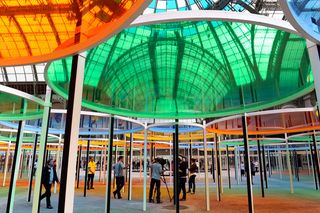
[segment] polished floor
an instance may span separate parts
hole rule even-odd
[[[282,179],[275,172],[269,180],[269,188],[265,190],[265,198],[261,197],[260,183],[258,173],[254,178],[254,183],[253,187],[255,212],[313,212],[320,212],[320,206],[319,202],[320,196],[320,191],[315,190],[312,176],[304,175],[300,177],[300,181],[294,180],[294,194],[290,194],[288,178],[284,173]],[[231,189],[229,189],[226,174],[224,174],[224,181],[223,179],[224,188],[222,196],[222,201],[218,202],[216,199],[215,185],[212,180],[212,176],[210,174],[210,192],[211,212],[220,212],[224,213],[235,212],[247,212],[247,204],[246,183],[245,179],[238,185],[232,177]],[[89,212],[104,212],[105,185],[96,181],[95,189],[87,191],[87,197],[83,197],[83,186],[81,183],[79,189],[76,189],[74,212],[84,213]],[[133,197],[132,201],[127,201],[127,188],[123,194],[124,199],[120,200],[111,198],[111,212],[142,212],[142,180],[137,172],[134,176],[133,193]],[[197,179],[197,190],[195,195],[188,194],[187,201],[180,202],[181,208],[181,212],[205,212],[204,181],[202,173]],[[18,181],[14,212],[19,213],[31,212],[32,204],[27,202],[27,181],[23,179]],[[173,206],[170,201],[163,183],[162,184],[161,196],[163,204],[147,204],[147,212],[161,213],[164,212],[173,212]],[[57,212],[58,194],[52,194],[52,204],[54,208],[53,210],[46,209],[45,199],[41,204],[41,212]],[[7,187],[0,188],[0,205],[1,209],[5,209],[7,192]],[[170,192],[172,196],[172,186],[167,176]]]

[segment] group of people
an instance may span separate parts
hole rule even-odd
[[[195,183],[195,179],[198,171],[198,167],[196,163],[195,159],[191,159],[190,168],[188,168],[188,162],[183,160],[179,157],[179,177],[178,196],[180,196],[182,190],[182,196],[181,201],[186,201],[186,194],[189,193],[194,194],[196,186]],[[41,196],[41,200],[46,198],[47,208],[52,209],[50,197],[51,197],[51,187],[55,182],[59,183],[59,181],[55,167],[53,159],[49,159],[46,164],[43,170],[42,177],[42,184],[44,185],[45,191]],[[166,164],[161,164],[160,158],[155,158],[154,162],[150,165],[151,171],[151,176],[149,196],[149,202],[154,202],[153,195],[156,189],[156,202],[161,203],[160,195],[161,179],[163,177],[164,165]],[[122,199],[121,191],[125,183],[124,170],[127,168],[124,164],[123,160],[123,156],[119,156],[116,163],[113,167],[116,180],[116,189],[113,193],[114,198]],[[87,190],[94,189],[93,185],[95,172],[96,172],[96,164],[93,158],[90,158],[88,165],[88,173]],[[186,188],[185,185],[189,176],[189,189],[187,193]],[[189,170],[189,174],[187,174],[187,170]]]
[[[188,168],[188,162],[183,160],[179,157],[179,177],[178,194],[179,198],[182,190],[182,197],[179,201],[185,201],[187,193],[195,194],[195,190],[196,186],[195,183],[195,179],[198,171],[198,167],[196,163],[195,159],[191,159],[190,168]],[[154,202],[153,196],[154,190],[154,186],[156,186],[156,201],[157,203],[161,203],[160,196],[161,176],[163,176],[163,169],[164,171],[163,165],[160,164],[160,159],[156,157],[152,165],[150,166],[151,170],[151,178],[150,185],[149,198],[149,202]],[[187,170],[189,170],[189,188],[188,192],[186,190],[186,184],[188,176],[187,174]],[[165,181],[164,178],[163,181]]]

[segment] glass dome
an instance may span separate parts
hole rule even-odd
[[[234,22],[216,21],[185,21],[135,27],[124,30],[106,42],[87,52],[83,96],[83,106],[99,111],[127,116],[161,118],[190,118],[222,116],[266,108],[288,101],[308,92],[313,88],[313,82],[305,39],[291,33],[276,29],[258,25]],[[46,79],[55,92],[67,98],[70,75],[71,58],[54,62],[47,66]]]

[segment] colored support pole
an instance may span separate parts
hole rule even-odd
[[[90,140],[88,140],[87,143],[86,158],[86,166],[85,175],[84,190],[84,196],[85,198],[87,194],[88,178],[88,168],[89,158],[90,144]]]
[[[245,113],[242,117],[243,138],[244,140],[244,158],[245,168],[247,176],[247,186],[248,204],[248,209],[249,213],[253,213],[254,211],[253,198],[252,187],[252,183],[251,168],[250,161],[249,148],[248,141],[247,122],[246,115]]]
[[[314,130],[312,136],[313,140],[313,144],[314,158],[315,169],[317,176],[318,182],[319,187],[320,185],[320,175],[319,160],[318,153],[317,144],[315,132]]]
[[[42,123],[41,130],[39,145],[38,154],[37,166],[34,189],[33,197],[32,212],[32,213],[36,213],[39,212],[40,195],[41,191],[42,175],[42,169],[44,165],[44,159],[46,148],[46,142],[48,127],[48,122],[50,114],[51,96],[51,89],[47,86],[46,90],[45,105],[43,113]]]
[[[227,162],[228,181],[229,189],[231,189],[231,185],[230,170],[230,164],[229,151],[229,147],[227,144],[226,148],[226,152]]]
[[[239,183],[239,169],[238,154],[238,147],[234,146],[234,151],[235,167],[235,178],[238,185]]]
[[[147,137],[148,139],[147,130],[147,123],[145,123],[144,136],[144,160],[143,177],[144,175],[143,182],[143,211],[146,211],[147,209],[147,169],[148,171],[147,164],[147,141],[148,143]]]
[[[268,170],[269,176],[270,178],[272,174],[272,167],[270,157],[270,151],[268,148],[267,155],[269,167],[269,172]]]
[[[310,153],[311,157],[310,158],[312,166],[312,171],[314,179],[314,182],[316,190],[318,190],[318,185],[316,171],[315,173],[316,169],[315,167],[314,160],[313,149],[311,143],[309,145],[310,149]]]
[[[80,145],[79,150],[78,160],[77,175],[77,188],[79,188],[80,178],[81,168],[80,170],[81,164],[82,149],[82,145]]]
[[[110,117],[109,132],[109,136],[108,153],[108,157],[107,161],[108,163],[106,181],[106,189],[105,208],[105,212],[108,213],[110,212],[110,202],[111,184],[112,165],[112,159],[113,145],[114,127],[114,117],[112,116]]]
[[[294,193],[293,184],[292,172],[291,165],[290,157],[289,153],[289,149],[288,142],[287,133],[285,133],[286,150],[287,165],[288,169],[290,184],[290,192],[293,193]]]
[[[130,133],[130,152],[129,167],[129,180],[128,195],[128,200],[132,200],[132,171],[133,167],[132,169],[133,153],[133,135],[134,134]],[[132,125],[131,123],[131,127],[132,129]]]
[[[4,173],[2,186],[4,187],[6,182],[6,178],[8,169],[9,158],[10,154],[11,141],[12,133],[10,133],[10,140],[9,140],[7,149],[6,154],[5,162]]]
[[[215,159],[216,167],[216,187],[217,197],[217,201],[221,201],[221,197],[220,184],[221,184],[220,179],[221,181],[220,177],[221,173],[220,175],[220,170],[219,153],[219,148],[217,134],[215,134],[215,153],[216,161]]]
[[[35,136],[33,148],[32,162],[31,167],[31,171],[29,181],[28,196],[28,202],[30,202],[31,198],[32,185],[33,179],[34,173],[33,175],[35,161],[36,155],[36,151],[38,138],[38,134],[35,134]]]
[[[179,196],[178,192],[179,182],[179,166],[178,162],[179,148],[179,131],[178,122],[179,122],[176,118],[175,122],[177,123],[173,126],[175,127],[174,142],[174,196],[176,211],[176,213],[179,213],[180,206],[179,205]]]
[[[15,197],[16,183],[18,177],[19,169],[21,154],[22,143],[23,137],[23,133],[25,122],[26,121],[19,121],[18,130],[15,146],[15,150],[14,152],[11,176],[11,179],[9,189],[7,202],[6,213],[12,213],[13,211]],[[27,103],[23,102],[24,106],[24,113],[26,109],[26,104]]]
[[[212,154],[211,152],[212,156],[212,173],[213,181],[215,184],[215,161],[214,148],[212,148]]]
[[[260,178],[261,192],[262,197],[265,197],[264,188],[263,172],[262,167],[261,151],[260,140],[257,140],[258,151],[259,167]]]
[[[268,185],[267,172],[266,168],[265,155],[265,148],[263,144],[262,147],[262,156],[263,156],[262,158],[264,171],[264,175],[265,185],[266,189],[268,189]],[[271,166],[269,163],[269,171]]]
[[[205,187],[206,205],[206,210],[209,211],[210,211],[210,202],[209,189],[208,172],[208,163],[207,146],[207,137],[206,126],[206,122],[204,119],[203,124],[204,131],[203,129],[204,145],[204,149],[205,171]]]
[[[85,62],[85,54],[81,53],[73,56],[70,82],[69,86],[69,90],[67,110],[64,142],[62,163],[61,172],[60,190],[59,194],[58,209],[58,213],[73,212],[74,202],[75,174],[76,170],[76,154],[78,146],[78,141],[80,118],[82,96],[83,86],[84,72]]]

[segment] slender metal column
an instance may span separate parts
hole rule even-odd
[[[210,211],[210,200],[209,189],[208,172],[208,163],[207,146],[207,137],[206,126],[206,122],[204,119],[203,124],[203,128],[204,145],[204,149],[205,171],[205,186],[206,204],[206,210],[209,211]]]
[[[11,175],[11,179],[9,189],[7,203],[6,212],[8,213],[12,213],[13,211],[15,196],[16,182],[18,177],[20,160],[21,156],[21,150],[22,146],[23,134],[24,129],[25,121],[19,121],[18,130],[16,139],[14,155],[13,159]],[[23,107],[25,113],[26,103],[23,102],[24,106]]]
[[[226,152],[227,162],[228,178],[228,181],[229,189],[231,189],[231,185],[230,170],[230,166],[229,151],[229,147],[227,144],[226,148]]]
[[[318,181],[318,185],[320,186],[320,175],[319,160],[318,154],[317,143],[315,133],[315,131],[313,131],[312,138],[313,138],[314,158],[314,162]]]
[[[314,182],[316,190],[318,190],[318,185],[316,171],[315,173],[316,169],[315,167],[314,160],[313,149],[311,143],[309,144],[311,157],[310,156],[312,167],[312,171],[314,179]]]
[[[79,188],[80,178],[81,168],[80,170],[81,164],[82,149],[82,145],[78,145],[80,146],[79,149],[78,162],[78,166],[77,171],[78,169],[77,174],[77,188]]]
[[[249,213],[253,213],[254,211],[253,199],[252,186],[252,180],[251,171],[250,158],[248,141],[247,124],[246,114],[245,113],[242,117],[243,138],[244,140],[244,152],[245,168],[247,176],[247,187],[248,203],[248,207]]]
[[[270,157],[270,151],[268,148],[267,155],[269,167],[269,172],[268,170],[269,174],[269,177],[271,177],[272,173],[272,167]]]
[[[262,153],[263,159],[262,157],[264,171],[264,175],[265,185],[266,189],[268,189],[268,184],[267,173],[266,169],[265,154],[265,149],[263,144],[262,147]],[[270,171],[270,167],[271,167],[269,163],[269,169]]]
[[[130,153],[129,168],[129,180],[128,195],[128,200],[132,200],[132,164],[133,158],[132,160],[133,156],[133,135],[134,134],[130,133]],[[132,125],[131,123],[131,127],[132,129]]]
[[[216,167],[216,187],[217,197],[217,201],[221,201],[221,197],[220,184],[221,184],[220,179],[221,181],[220,174],[221,176],[220,172],[220,168],[219,155],[219,148],[217,134],[215,134],[215,151],[216,161],[215,159]]]
[[[42,121],[41,131],[39,145],[38,155],[35,184],[34,187],[33,199],[32,206],[32,213],[36,213],[39,212],[39,207],[41,188],[42,170],[44,163],[44,159],[46,147],[46,142],[48,127],[48,123],[50,114],[51,102],[51,90],[47,85],[46,91],[45,104]]]
[[[35,161],[36,155],[36,151],[38,138],[38,134],[35,134],[35,136],[33,148],[32,162],[31,167],[31,171],[30,175],[31,173],[29,180],[28,196],[28,201],[29,203],[31,199],[31,195],[32,187],[33,178],[34,172],[33,174]]]
[[[238,185],[239,183],[239,174],[238,169],[239,171],[238,165],[239,161],[238,163],[238,149],[235,145],[234,147],[234,152],[235,166],[235,178]]]
[[[310,176],[310,163],[308,151],[307,149],[309,148],[306,148],[306,154],[307,162],[308,172],[308,176]]]
[[[215,184],[215,159],[214,152],[214,148],[212,148],[212,153],[211,151],[212,157],[211,155],[212,159],[212,173],[213,181]],[[215,146],[214,144],[213,147]]]
[[[290,192],[293,193],[294,193],[293,185],[292,174],[291,164],[289,152],[288,141],[287,137],[287,133],[285,133],[286,150],[287,165],[288,169],[290,184]]]
[[[60,150],[62,139],[62,134],[59,134],[59,139],[57,152],[56,167],[56,171],[59,178],[61,173],[60,162],[61,162],[60,155]],[[56,193],[56,183],[55,181],[54,193]],[[62,121],[61,123],[61,128],[62,126]],[[63,116],[62,117],[63,119]]]
[[[279,169],[280,179],[282,179],[282,173],[283,169],[282,160],[282,152],[280,149],[278,152],[279,156],[278,154]]]
[[[89,158],[90,144],[90,140],[88,140],[87,143],[86,158],[86,163],[85,167],[86,165],[85,175],[84,190],[84,197],[86,197],[87,191],[88,175],[88,168]]]
[[[6,178],[8,169],[8,167],[10,152],[11,143],[12,131],[10,134],[10,140],[9,140],[7,149],[6,154],[5,162],[4,173],[2,186],[4,187],[6,182]]]
[[[143,211],[146,211],[147,209],[147,168],[148,170],[147,165],[147,144],[148,140],[147,129],[147,123],[145,123],[144,136],[144,162],[143,177],[144,175],[143,184]]]
[[[112,116],[110,117],[109,132],[110,130],[109,135],[108,154],[108,158],[107,160],[108,162],[108,166],[107,171],[108,173],[106,179],[106,190],[105,207],[105,212],[108,213],[110,212],[110,202],[111,184],[112,165],[112,159],[113,145],[114,127],[114,117]]]
[[[219,171],[220,169],[219,173],[220,173],[219,177],[220,185],[219,183],[220,189],[220,193],[222,194],[224,193],[223,178],[222,162],[222,156],[221,152],[222,150],[220,148],[220,137],[218,137],[218,150],[219,156],[218,154],[219,160]]]
[[[76,163],[76,155],[73,153],[77,153],[80,118],[81,105],[83,86],[84,72],[85,62],[85,53],[73,56],[72,63],[71,77],[70,81],[69,90],[68,100],[66,121],[64,142],[63,155],[62,165],[61,170],[61,176],[59,197],[58,208],[58,213],[73,212],[74,200],[74,194]]]
[[[258,138],[257,142],[258,150],[259,168],[260,178],[261,191],[262,197],[265,197],[264,189],[263,176],[262,164],[261,153],[260,141]]]
[[[175,187],[174,194],[175,204],[176,208],[176,212],[179,213],[179,207],[180,209],[179,202],[179,196],[178,192],[179,182],[179,166],[178,162],[179,148],[179,134],[178,119],[175,120],[176,123],[174,127],[175,127],[174,142],[174,184],[175,182],[174,189]]]

